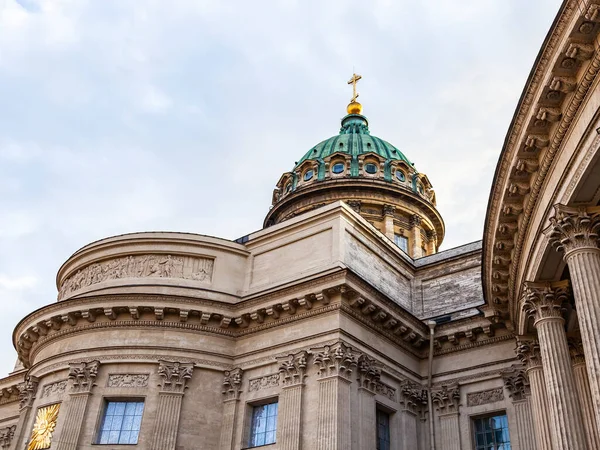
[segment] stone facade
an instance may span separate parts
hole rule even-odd
[[[19,359],[15,372],[0,380],[0,447],[13,450],[121,448],[124,443],[151,450],[238,450],[255,447],[257,411],[268,415],[263,433],[270,450],[373,450],[380,439],[389,440],[391,450],[478,450],[492,434],[497,446],[510,440],[512,450],[592,449],[600,446],[600,348],[598,344],[600,275],[600,158],[598,73],[600,60],[595,48],[600,28],[600,3],[566,0],[542,48],[509,131],[493,183],[483,240],[438,253],[444,230],[429,181],[398,156],[392,164],[381,159],[385,148],[346,162],[357,178],[328,175],[340,153],[323,162],[305,158],[297,170],[283,175],[264,229],[234,241],[183,233],[137,233],[108,238],[83,247],[64,263],[57,275],[58,301],[31,313],[18,324],[13,335]],[[127,405],[129,427],[140,426],[125,430],[126,442],[110,443],[109,405]],[[372,180],[359,175],[370,157],[380,165]],[[404,178],[385,186],[398,168],[415,177],[413,186]],[[406,252],[393,242],[394,235],[409,236]],[[294,175],[298,188],[281,194]],[[321,175],[299,181],[310,167]],[[362,123],[366,118],[350,113],[351,119]],[[494,433],[479,429],[495,425]]]

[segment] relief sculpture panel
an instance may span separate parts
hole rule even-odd
[[[214,259],[185,256],[175,256],[168,254],[146,254],[144,255],[131,255],[91,264],[79,270],[74,274],[64,280],[59,291],[58,300],[62,299],[74,292],[86,287],[109,280],[135,278],[148,278],[146,277],[188,279],[203,282],[211,282],[214,264]]]

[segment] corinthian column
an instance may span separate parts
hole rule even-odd
[[[57,444],[57,450],[77,450],[83,421],[86,415],[87,404],[93,388],[95,386],[94,382],[100,365],[99,361],[86,362],[70,364],[69,373],[68,377],[71,382],[71,388],[68,402],[65,406],[66,408],[64,424],[60,436],[60,440]]]
[[[279,371],[283,384],[283,388],[279,400],[279,414],[277,428],[277,442],[281,450],[299,450],[301,446],[302,399],[307,366],[308,352],[302,351],[279,360]]]
[[[581,340],[570,338],[568,341],[573,367],[573,372],[582,412],[585,429],[589,447],[595,449],[600,449],[600,438],[595,418],[593,401],[592,400],[583,348]]]
[[[314,355],[313,362],[318,367],[319,387],[318,421],[317,434],[317,450],[348,450],[351,446],[350,384],[353,370],[357,363],[356,358],[351,349],[341,341],[331,346],[313,350]]]
[[[538,450],[553,450],[549,415],[548,402],[541,356],[539,344],[536,340],[518,340],[516,352],[519,359],[523,362],[530,385],[531,399],[531,405],[534,428]]]
[[[9,448],[13,450],[19,450],[25,447],[26,443],[25,439],[28,437],[26,428],[29,421],[29,418],[33,403],[36,397],[39,382],[37,378],[32,376],[28,376],[25,381],[17,386],[19,391],[19,418],[14,433],[14,437]]]
[[[508,391],[513,403],[517,428],[517,439],[520,450],[535,450],[536,448],[534,437],[531,432],[533,425],[530,402],[530,384],[523,366],[514,365],[507,369],[501,371],[505,387]]]
[[[359,449],[370,449],[376,447],[376,413],[375,394],[376,386],[379,381],[381,372],[374,359],[367,355],[363,354],[358,359],[357,371],[358,391],[358,408],[359,428],[358,426]]]
[[[414,260],[423,256],[422,245],[421,229],[422,217],[415,213],[410,219],[411,235],[411,256]]]
[[[459,417],[460,395],[459,387],[456,383],[452,385],[442,385],[441,389],[431,392],[432,400],[438,412],[440,423],[439,433],[436,433],[436,439],[439,450],[461,450],[460,429]]]
[[[223,389],[224,407],[219,448],[222,450],[232,450],[234,445],[234,441],[238,409],[239,397],[241,392],[243,371],[239,367],[228,371],[224,371]]]
[[[183,363],[159,360],[158,374],[161,378],[161,380],[158,403],[153,436],[151,446],[151,450],[175,450],[181,409],[181,405],[187,382],[192,376],[194,367],[193,363]]]
[[[568,282],[562,282],[553,284],[539,284],[527,283],[522,307],[525,313],[534,319],[534,325],[538,334],[550,413],[554,450],[582,450],[587,449],[584,427],[574,379],[571,364],[562,314],[563,304],[568,300]]]
[[[552,229],[550,236],[550,242],[560,251],[564,252],[564,258],[568,266],[572,283],[586,362],[590,387],[594,408],[597,426],[600,430],[600,277],[600,250],[598,246],[598,233],[600,229],[600,207],[578,208],[572,208],[561,205],[555,205],[555,216],[551,219]]]

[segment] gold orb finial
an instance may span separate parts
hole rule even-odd
[[[347,108],[348,114],[361,114],[362,110],[362,105],[356,101],[359,95],[356,89],[356,85],[358,81],[363,77],[355,73],[354,72],[352,78],[348,82],[348,84],[352,84],[353,88],[353,95],[350,103]]]
[[[353,101],[349,104],[348,103],[347,110],[348,114],[361,114],[362,112],[362,106],[359,102]]]

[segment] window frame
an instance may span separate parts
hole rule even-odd
[[[392,424],[393,420],[392,417],[394,413],[387,408],[381,406],[378,404],[376,404],[375,419],[376,450],[380,450],[379,443],[380,443],[379,436],[379,415],[384,413],[387,417],[387,430],[389,449],[392,449]]]
[[[378,174],[379,170],[379,164],[376,162],[370,161],[365,161],[363,165],[363,172],[369,176],[374,176]],[[375,167],[375,171],[370,173],[367,169],[368,166],[372,166]]]
[[[129,446],[138,445],[140,442],[140,438],[142,435],[142,427],[144,415],[146,408],[146,396],[141,396],[135,395],[133,396],[126,396],[120,397],[108,396],[102,397],[94,436],[93,445],[105,446],[108,445]],[[135,443],[100,443],[104,421],[106,416],[106,412],[110,402],[117,403],[143,403],[143,408],[141,416],[140,425],[137,442]],[[120,432],[124,430],[121,429]]]
[[[345,173],[346,169],[346,163],[343,161],[338,161],[340,160],[333,162],[331,165],[331,170],[330,168],[331,173],[335,176],[339,176]],[[334,167],[340,165],[342,168],[342,170],[338,172],[335,172]]]
[[[510,432],[510,426],[508,412],[505,410],[497,410],[495,411],[487,412],[479,414],[469,416],[470,427],[471,433],[471,440],[474,450],[477,450],[478,447],[477,440],[476,420],[487,419],[500,416],[506,416],[506,429],[508,433],[508,439],[509,439],[507,443],[503,442],[502,444],[508,444],[512,450],[512,440]]]
[[[402,251],[407,254],[408,254],[409,244],[409,238],[406,236],[402,234],[398,233],[394,233],[394,238],[393,240],[395,245]],[[398,246],[397,238],[401,238],[405,239],[406,243],[406,249],[402,248],[399,244]]]
[[[273,396],[248,402],[246,406],[245,422],[246,424],[244,428],[242,449],[250,449],[259,448],[271,445],[277,445],[277,435],[279,423],[279,396]],[[275,426],[274,442],[257,445],[252,446],[251,441],[253,437],[252,431],[255,407],[270,405],[272,404],[277,404],[277,412]]]

